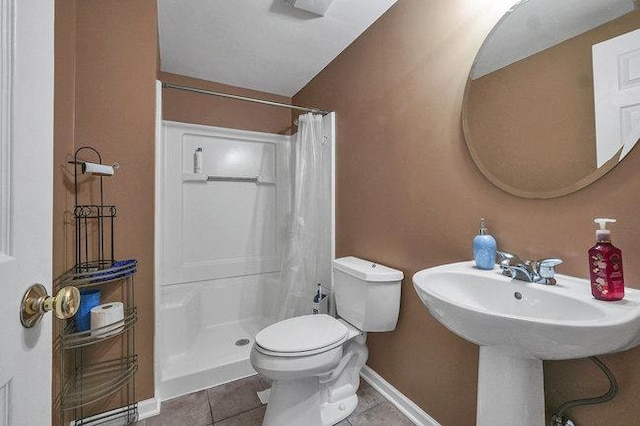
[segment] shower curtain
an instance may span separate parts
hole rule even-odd
[[[323,135],[322,116],[309,113],[300,116],[298,128],[292,147],[295,158],[295,163],[292,168],[293,174],[292,202],[290,218],[287,228],[287,235],[281,268],[280,284],[273,312],[275,321],[311,313],[311,303],[319,282],[320,268],[330,268],[330,222],[329,217],[330,205],[330,147]]]

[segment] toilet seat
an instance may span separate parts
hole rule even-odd
[[[266,355],[281,357],[295,357],[312,355],[328,351],[341,345],[350,338],[349,330],[343,323],[328,315],[316,314],[291,318],[274,324],[264,329],[257,334],[255,340],[257,351]]]

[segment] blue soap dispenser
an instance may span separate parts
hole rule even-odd
[[[487,234],[487,230],[485,222],[485,218],[481,218],[480,225],[479,234],[474,237],[473,242],[473,253],[477,269],[489,270],[493,269],[496,261],[496,256],[497,244],[495,240],[491,235]]]

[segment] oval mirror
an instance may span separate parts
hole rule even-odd
[[[523,0],[508,11],[490,33],[477,54],[466,86],[462,116],[465,139],[474,161],[482,173],[493,183],[509,193],[526,198],[552,198],[571,193],[590,184],[613,168],[633,147],[640,136],[640,17],[635,0]]]

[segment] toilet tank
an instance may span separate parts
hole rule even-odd
[[[337,315],[362,331],[373,332],[382,332],[394,330],[396,326],[400,307],[401,281],[404,275],[401,271],[365,260],[354,257],[344,257],[333,261],[333,281],[335,292]]]

